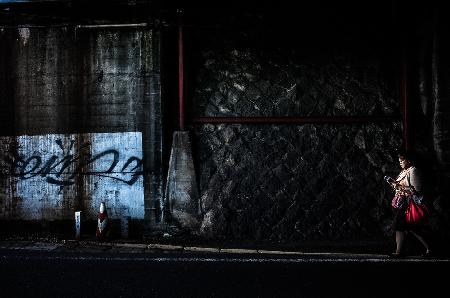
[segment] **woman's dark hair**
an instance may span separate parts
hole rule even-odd
[[[397,152],[398,157],[401,157],[413,163],[416,161],[416,157],[414,152],[410,150],[402,148],[400,149],[398,149]]]

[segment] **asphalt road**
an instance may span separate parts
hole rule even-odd
[[[94,253],[90,254],[0,250],[0,271],[1,297],[446,297],[449,287],[449,260],[413,259],[394,260],[380,257],[341,255],[314,255],[292,256],[237,254],[229,254],[225,255],[169,252],[145,254],[121,253]]]

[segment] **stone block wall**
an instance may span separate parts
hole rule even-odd
[[[368,117],[367,122],[339,124],[324,123],[316,124],[243,124],[197,123],[192,126],[194,133],[194,153],[197,159],[203,220],[200,232],[205,237],[223,239],[256,240],[280,242],[357,239],[383,239],[391,235],[390,194],[383,181],[384,174],[395,175],[399,169],[393,151],[402,144],[402,128],[395,65],[391,63],[395,54],[375,36],[367,38],[373,43],[349,41],[338,29],[323,36],[293,41],[287,32],[254,20],[247,26],[225,26],[218,29],[190,30],[196,61],[194,68],[195,78],[192,82],[193,119],[204,117],[347,117]],[[392,116],[391,120],[373,123],[369,117]],[[325,40],[329,37],[329,48]]]

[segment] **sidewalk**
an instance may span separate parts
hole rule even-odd
[[[266,247],[248,248],[224,246],[188,245],[158,243],[154,242],[142,243],[123,240],[117,240],[106,242],[98,242],[94,240],[61,240],[57,241],[11,240],[0,240],[0,256],[5,255],[1,252],[8,252],[8,254],[24,254],[29,253],[51,255],[68,255],[81,257],[86,256],[95,257],[106,255],[111,258],[131,255],[149,258],[162,255],[173,258],[188,258],[194,256],[198,259],[211,257],[219,259],[233,258],[237,256],[241,258],[277,259],[304,260],[313,260],[356,261],[354,260],[375,262],[384,261],[417,261],[450,262],[450,258],[439,256],[424,259],[414,255],[401,259],[393,259],[389,257],[386,251],[365,247],[371,243],[360,243],[359,248],[350,242],[347,248],[342,244],[334,247],[318,244],[314,247],[310,245],[296,249],[274,248]]]
[[[301,295],[305,297],[385,297],[390,293],[395,296],[421,297],[436,296],[445,291],[446,276],[440,273],[448,269],[450,258],[427,258],[410,257],[403,259],[393,259],[384,254],[364,253],[354,249],[344,249],[344,244],[332,248],[329,244],[301,249],[276,249],[269,247],[248,248],[216,245],[182,245],[155,242],[141,243],[119,240],[101,243],[84,239],[80,241],[64,240],[52,243],[36,240],[0,240],[0,274],[7,294],[1,293],[6,297],[88,297],[106,296],[119,297],[291,297]],[[421,273],[420,282],[433,287],[403,287],[391,288],[391,281],[396,280],[400,285],[411,282],[411,273]],[[372,243],[360,243],[359,248],[374,249],[364,245]]]

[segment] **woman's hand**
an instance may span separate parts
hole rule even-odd
[[[391,187],[395,190],[399,190],[400,185],[398,183],[392,182],[393,183],[389,183]]]
[[[395,190],[398,192],[402,193],[404,195],[408,195],[415,194],[416,192],[414,188],[414,187],[405,186],[398,184],[395,185]]]

